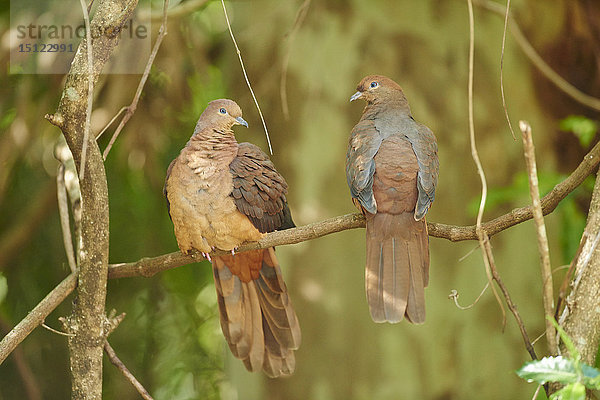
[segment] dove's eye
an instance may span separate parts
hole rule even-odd
[[[374,81],[370,83],[370,88],[375,88],[379,86],[378,82]]]
[[[228,111],[224,108],[220,108],[219,112],[222,114],[226,114],[227,112]]]

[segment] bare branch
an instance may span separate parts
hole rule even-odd
[[[511,31],[518,45],[536,68],[550,81],[558,88],[573,99],[583,105],[598,111],[600,111],[600,99],[589,95],[582,92],[563,78],[549,66],[537,52],[529,42],[512,16],[509,14]],[[475,4],[495,13],[499,15],[505,16],[505,8],[495,2],[488,0],[475,0]]]
[[[241,52],[239,48],[231,27],[227,11],[224,0],[221,0],[221,2],[229,32],[233,42],[243,73],[246,82],[253,99],[256,106],[264,128],[267,140],[270,153],[272,155],[273,153],[270,139],[265,120],[264,118],[257,99],[251,85],[242,59]]]
[[[536,361],[537,357],[533,345],[528,335],[524,324],[518,311],[517,307],[513,302],[511,297],[506,287],[501,279],[496,267],[491,249],[491,246],[489,241],[489,237],[485,235],[485,240],[484,251],[487,253],[490,260],[491,272],[494,280],[495,280],[503,294],[508,307],[512,313],[516,321],[522,336],[526,348],[532,359]]]
[[[77,282],[77,277],[74,272],[66,278],[54,289],[22,320],[4,337],[0,343],[0,365],[16,347],[21,342],[38,326],[39,326],[56,307],[75,289]]]
[[[553,284],[548,242],[540,199],[535,154],[530,125],[524,121],[520,121],[519,125],[521,130],[525,157],[529,178],[530,195],[532,199],[533,214],[537,232],[538,248],[540,254],[541,270],[543,293],[543,303],[545,316],[554,316],[553,291]],[[556,331],[551,321],[545,317],[546,325],[546,337],[550,354],[555,355],[559,352],[556,337]]]
[[[58,168],[57,179],[57,188],[58,206],[63,237],[63,242],[69,265],[72,273],[76,270],[76,264],[73,246],[70,223],[69,217],[68,204],[67,191],[65,183],[65,166],[62,162]]]
[[[360,214],[349,214],[342,216],[336,217],[308,225],[280,231],[275,231],[267,234],[258,241],[241,245],[236,252],[261,249],[286,244],[295,244],[345,230],[365,227],[364,217]],[[175,252],[152,258],[144,258],[136,262],[130,263],[113,264],[109,266],[109,279],[138,276],[150,277],[162,271],[191,263],[200,261],[204,259],[200,253],[194,253],[190,255],[185,255],[180,252]],[[227,251],[218,250],[210,253],[210,257],[231,254]]]
[[[70,333],[66,333],[53,328],[49,326],[44,323],[42,323],[41,326],[51,332],[59,335],[64,336],[70,337],[75,336],[74,334]]]
[[[96,140],[98,140],[104,133],[116,120],[123,112],[127,111],[128,107],[127,106],[123,106],[115,115],[96,136]]]
[[[148,400],[154,400],[143,386],[128,369],[120,359],[119,359],[114,350],[106,340],[105,342],[104,349],[111,363],[120,370],[125,377],[135,388],[142,397],[143,399]]]
[[[572,172],[570,176],[560,183],[555,186],[550,192],[541,199],[542,210],[544,215],[551,213],[566,196],[574,190],[592,173],[596,170],[600,161],[600,143],[598,143],[588,153],[576,169]],[[508,213],[482,224],[482,230],[486,232],[490,237],[510,227],[531,219],[533,214],[531,205],[514,209]],[[476,231],[476,226],[455,226],[437,223],[428,223],[429,235],[434,237],[443,238],[453,241],[474,240],[478,238]]]
[[[115,141],[125,125],[133,115],[135,112],[143,89],[148,77],[155,58],[162,42],[167,33],[167,21],[169,0],[165,0],[163,8],[163,18],[161,26],[150,56],[147,62],[144,72],[140,81],[133,99],[130,105],[125,108],[126,112],[115,131],[103,153],[103,158],[105,161]],[[122,108],[107,126],[111,125],[115,119],[123,110]],[[107,129],[105,127],[98,136],[99,136]]]

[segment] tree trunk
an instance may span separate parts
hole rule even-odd
[[[567,307],[568,313],[563,313],[561,324],[566,332],[572,339],[582,358],[583,362],[594,366],[600,339],[600,319],[598,310],[600,310],[600,248],[596,245],[600,231],[600,180],[597,176],[586,226],[582,240],[585,240],[581,253],[578,259],[573,280],[571,284],[572,291],[567,300]],[[560,348],[562,354],[568,353],[562,342]],[[595,399],[588,394],[587,399]]]
[[[108,191],[103,159],[93,134],[89,134],[86,155],[85,174],[80,182],[82,206],[81,247],[79,255],[79,267],[78,286],[72,314],[64,321],[67,331],[73,335],[69,339],[69,345],[72,380],[72,399],[102,399],[102,361],[105,336],[105,306],[109,245],[109,224]],[[81,163],[88,94],[88,80],[87,41],[83,39],[72,63],[63,94],[56,114],[47,118],[62,129],[78,169]],[[101,0],[91,23],[93,58],[93,73],[92,78],[95,83],[111,53],[118,43],[120,27],[127,21],[137,4],[137,0]]]

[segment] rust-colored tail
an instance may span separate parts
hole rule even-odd
[[[366,276],[365,280],[367,297],[372,318],[376,322],[398,323],[405,317],[411,322],[417,324],[425,322],[425,303],[424,288],[428,285],[429,265],[428,235],[425,220],[415,221],[412,213],[404,213],[396,215],[383,213],[367,214],[366,235]]]
[[[213,262],[213,271],[217,293],[222,331],[234,356],[242,360],[249,371],[263,370],[270,378],[293,374],[295,367],[294,351],[300,346],[301,336],[298,320],[288,295],[286,286],[273,248],[237,254],[233,256],[214,257]]]

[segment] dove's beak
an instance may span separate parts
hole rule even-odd
[[[248,123],[241,117],[236,117],[235,119],[237,123],[246,127],[248,127]]]
[[[351,102],[358,99],[362,97],[362,92],[358,91],[356,93],[351,96],[350,101]]]

